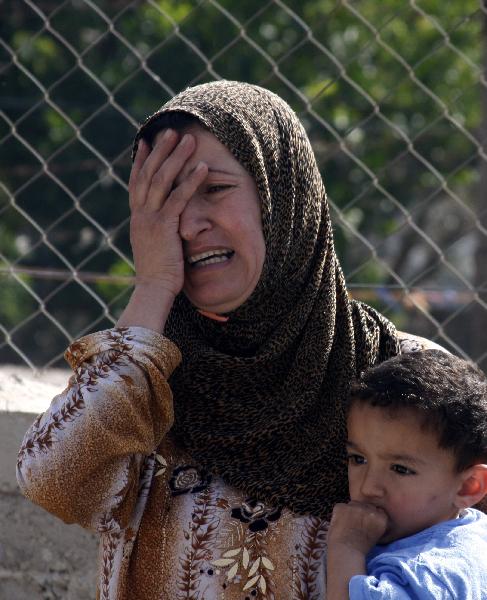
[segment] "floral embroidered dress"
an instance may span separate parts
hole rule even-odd
[[[25,437],[18,457],[17,478],[23,494],[67,523],[76,523],[101,533],[99,579],[96,597],[101,600],[264,600],[323,600],[325,596],[325,555],[327,523],[312,516],[298,516],[283,507],[264,505],[204,471],[172,443],[169,431],[173,421],[172,395],[167,380],[181,359],[180,352],[172,342],[158,333],[138,327],[102,331],[85,337],[71,345],[65,356],[75,372],[64,392],[54,398],[49,409],[37,418]],[[410,339],[403,342],[403,349],[409,351],[423,347],[420,343]]]

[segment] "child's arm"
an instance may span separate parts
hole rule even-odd
[[[366,555],[382,536],[386,530],[387,517],[383,511],[371,505],[352,501],[348,504],[335,504],[328,534],[327,571],[327,600],[349,600],[349,582],[354,575],[366,574],[366,566],[365,559]]]

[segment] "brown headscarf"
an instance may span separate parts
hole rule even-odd
[[[172,433],[178,444],[186,448],[200,465],[254,497],[275,505],[284,505],[298,512],[327,517],[334,503],[347,499],[347,476],[344,443],[346,436],[344,401],[352,379],[364,369],[400,352],[395,327],[372,308],[349,299],[335,250],[325,190],[308,137],[294,112],[280,97],[258,86],[233,81],[219,81],[192,87],[180,93],[146,121],[137,134],[135,143],[164,121],[163,114],[174,111],[192,114],[226,146],[255,179],[261,202],[266,255],[262,276],[250,299],[231,313],[227,322],[215,322],[198,313],[183,294],[178,295],[164,333],[179,346],[184,360],[170,379],[175,409],[175,422]]]

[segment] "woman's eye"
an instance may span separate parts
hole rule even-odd
[[[206,191],[207,193],[211,194],[220,192],[225,190],[231,187],[230,185],[225,185],[221,184],[219,185],[211,185],[207,186]]]
[[[403,465],[395,464],[393,464],[390,469],[400,475],[412,475],[417,474],[412,470]]]
[[[350,464],[355,465],[361,465],[366,463],[366,459],[363,456],[355,454],[349,454],[348,456],[348,460]]]

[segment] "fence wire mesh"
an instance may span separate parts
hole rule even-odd
[[[184,87],[215,79],[238,79],[260,84],[280,94],[294,107],[309,133],[331,202],[337,246],[351,294],[379,308],[401,328],[425,336],[487,368],[487,214],[484,190],[487,184],[486,3],[476,0],[448,3],[438,0],[246,0],[188,0],[106,1],[0,0],[1,24],[0,49],[0,363],[24,363],[32,368],[60,366],[65,345],[78,336],[113,324],[129,296],[134,276],[129,244],[127,188],[131,140],[139,122]]]

